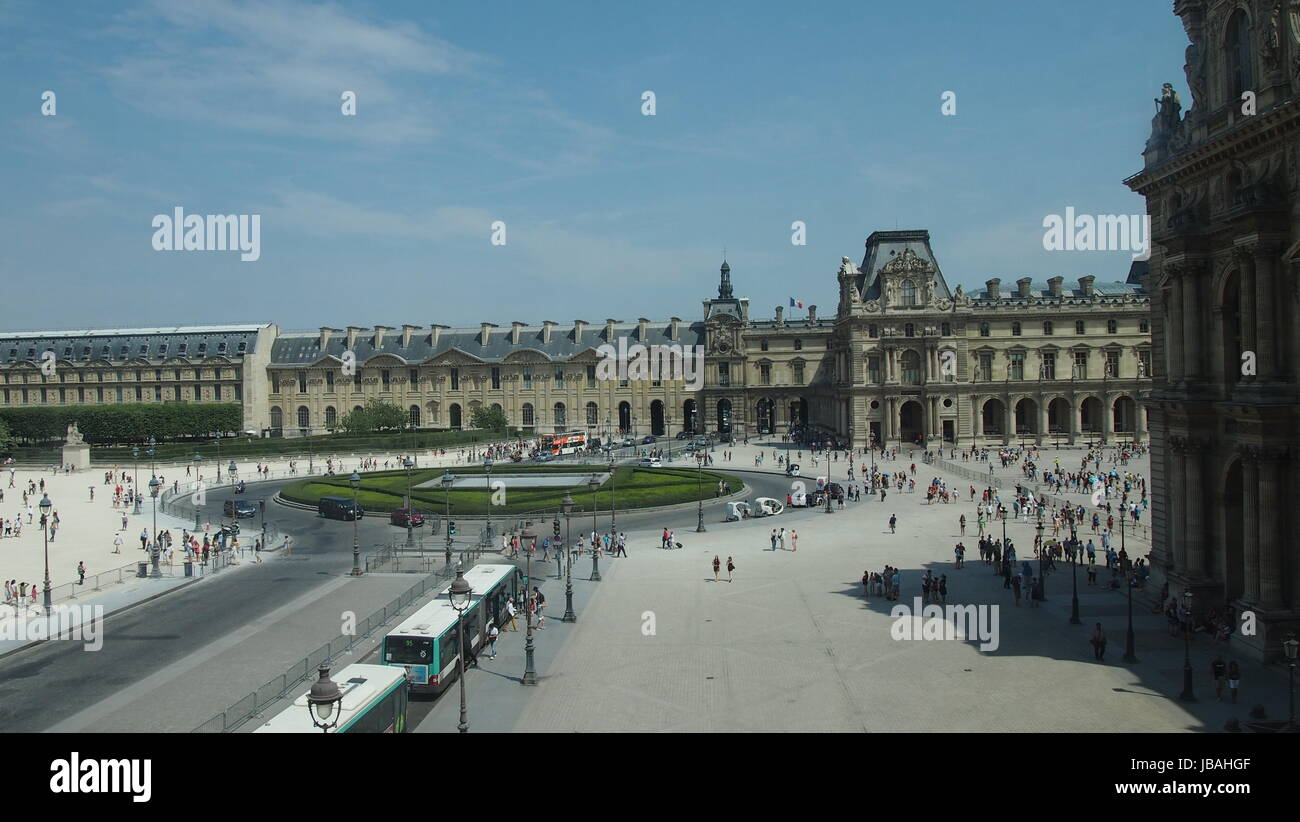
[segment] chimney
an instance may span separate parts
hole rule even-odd
[[[511,338],[511,344],[517,346],[520,344],[521,340],[522,331],[527,324],[519,321],[512,321]]]
[[[641,344],[645,344],[647,337],[649,320],[644,317],[638,318],[638,340]]]
[[[1032,279],[1029,277],[1025,277],[1017,280],[1018,296],[1022,299],[1029,299],[1031,295],[1031,290]]]
[[[1062,295],[1062,287],[1063,277],[1058,275],[1049,279],[1048,281],[1050,294],[1055,299],[1061,299]]]
[[[1082,293],[1084,297],[1090,298],[1094,296],[1094,292],[1093,285],[1096,277],[1092,275],[1087,275],[1079,278],[1079,282]]]
[[[674,317],[670,318],[669,334],[670,340],[675,342],[679,340],[679,329],[682,322],[680,318]]]
[[[320,327],[319,347],[322,352],[327,349],[331,336],[335,329],[328,327]]]
[[[809,325],[815,324],[817,307],[816,305],[809,305],[807,308],[807,321]]]
[[[582,320],[575,320],[573,333],[575,345],[581,345],[583,332],[588,323]]]
[[[431,335],[430,340],[431,348],[436,352],[439,344],[441,331],[448,328],[448,326],[436,324],[431,324]]]
[[[542,341],[545,346],[551,344],[552,330],[556,324],[556,323],[552,321],[542,321],[543,328]]]
[[[486,347],[489,343],[491,329],[497,327],[497,326],[491,323],[482,322],[480,325],[480,345]]]
[[[401,347],[404,348],[409,348],[414,331],[420,329],[420,326],[418,326],[407,324],[403,324],[402,328]]]
[[[775,310],[775,324],[778,326],[784,326],[784,317],[783,319],[784,307],[782,306],[777,306]]]
[[[988,298],[995,300],[1000,299],[1000,278],[994,278],[986,281],[986,286]]]
[[[351,326],[347,326],[347,350],[355,350],[357,338],[360,331],[365,330],[363,327]]]
[[[378,325],[374,327],[374,346],[377,350],[382,347],[386,332],[394,329],[386,326]]]
[[[612,343],[614,339],[614,334],[615,332],[614,327],[618,320],[607,318],[605,322],[605,341],[608,343]]]

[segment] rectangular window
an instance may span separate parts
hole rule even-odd
[[[162,402],[162,387],[157,385],[154,388],[154,402]]]
[[[1140,371],[1138,377],[1148,378],[1152,376],[1151,369],[1151,352],[1148,350],[1139,350],[1138,357]]]
[[[138,403],[143,401],[143,390],[142,386],[137,385],[135,388],[135,399]]]
[[[391,391],[391,371],[388,369],[381,369],[381,385],[383,391]]]
[[[354,391],[360,391],[362,388],[362,375],[360,371],[356,370],[353,375],[353,387]]]
[[[992,381],[992,360],[993,358],[991,353],[979,353],[979,379],[983,381]]]
[[[760,383],[763,385],[771,385],[771,364],[764,364],[760,364],[759,368],[760,372]]]
[[[880,368],[880,358],[877,356],[872,356],[868,358],[868,383],[878,384],[882,382]]]
[[[586,368],[586,387],[593,390],[596,386],[596,374],[597,366],[593,365],[588,365]]]
[[[234,400],[242,402],[242,384],[237,382],[234,386]]]
[[[1106,374],[1111,378],[1116,378],[1120,376],[1119,372],[1120,362],[1120,351],[1108,350],[1106,353]]]
[[[1079,351],[1074,353],[1073,362],[1073,379],[1086,379],[1088,376],[1088,353],[1085,351]]]
[[[524,367],[522,370],[522,376],[523,388],[526,390],[531,390],[533,386],[533,373],[531,367]]]
[[[501,371],[500,367],[493,366],[490,371],[491,381],[491,388],[498,391],[501,387]]]
[[[804,363],[797,363],[793,365],[793,380],[796,385],[801,385],[805,383],[805,378]]]
[[[1076,335],[1085,335],[1085,325],[1084,321],[1080,320],[1075,322],[1075,331]]]
[[[298,392],[301,393],[307,393],[307,377],[306,372],[302,371],[297,372]]]
[[[78,389],[78,403],[85,403],[85,389],[80,387]]]
[[[173,401],[180,402],[182,398],[182,390],[181,386],[177,385],[173,387]]]
[[[418,386],[420,381],[418,369],[409,369],[409,373],[408,377],[410,386],[414,390],[418,390]]]
[[[1056,354],[1053,352],[1044,352],[1041,354],[1042,362],[1041,366],[1042,372],[1041,378],[1045,380],[1056,380]]]
[[[768,351],[769,349],[768,340],[763,338],[760,342],[760,351]]]
[[[460,377],[458,368],[454,367],[450,369],[450,376],[451,390],[459,390],[460,386]]]
[[[326,380],[327,392],[331,393],[335,391],[335,375],[333,370],[327,370],[325,374]]]
[[[66,388],[59,388],[59,403],[66,403]]]
[[[1025,356],[1024,352],[1017,352],[1010,352],[1010,379],[1015,380],[1023,380],[1024,371],[1023,370]]]
[[[729,362],[721,362],[718,364],[719,384],[721,386],[730,386],[730,379]]]
[[[554,370],[554,386],[557,388],[563,388],[564,382],[564,372],[562,367],[556,367]]]

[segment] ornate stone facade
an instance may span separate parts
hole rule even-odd
[[[1300,623],[1300,559],[1288,545],[1281,506],[1300,497],[1300,466],[1296,460],[1300,412],[1295,363],[1300,359],[1300,332],[1292,314],[1300,304],[1300,199],[1297,195],[1297,145],[1300,129],[1300,9],[1299,0],[1179,0],[1174,5],[1190,41],[1184,71],[1193,98],[1187,112],[1155,123],[1142,170],[1125,183],[1146,198],[1153,239],[1149,284],[1153,302],[1154,383],[1151,397],[1154,553],[1179,588],[1192,591],[1203,607],[1230,601],[1262,618],[1257,636],[1234,635],[1234,643],[1260,656],[1277,657],[1281,635]]]

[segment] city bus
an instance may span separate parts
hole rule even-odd
[[[403,671],[414,693],[438,694],[454,679],[460,650],[457,643],[457,614],[444,591],[385,636],[380,649],[380,663]],[[466,642],[476,652],[486,640],[487,622],[492,621],[500,628],[506,616],[506,601],[520,598],[524,584],[522,572],[513,565],[475,565],[463,575],[471,587],[471,603],[464,615]]]
[[[328,732],[334,733],[406,733],[409,690],[405,675],[400,669],[374,664],[352,664],[330,675],[342,693],[337,725]],[[321,733],[321,729],[314,725],[307,701],[309,690],[296,698],[291,705],[259,727],[253,732],[276,733]],[[309,687],[317,680],[309,678]]]
[[[546,436],[543,440],[543,449],[556,456],[577,453],[586,449],[587,445],[587,436],[585,432],[570,432]]]

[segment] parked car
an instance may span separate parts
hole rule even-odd
[[[364,510],[349,497],[322,497],[318,503],[318,514],[322,517],[349,521],[359,519],[364,516]]]
[[[641,444],[651,444],[657,442],[657,437],[652,435],[647,435],[641,440]]]
[[[239,518],[248,518],[255,517],[257,513],[257,506],[253,503],[246,500],[225,500],[223,508],[224,515]]]
[[[685,440],[691,438],[692,434],[686,431],[682,431],[675,435],[675,439],[680,440]]]
[[[639,467],[659,468],[662,467],[662,463],[660,459],[656,458],[647,457],[640,460],[638,464]]]
[[[794,463],[788,463],[785,472],[787,477],[792,477],[798,475],[801,467],[800,464]]]
[[[418,512],[412,512],[406,508],[399,508],[392,511],[390,515],[390,523],[396,526],[407,527],[409,517],[409,524],[413,527],[419,527],[425,524],[424,516]]]
[[[541,453],[534,457],[534,461],[539,462],[544,462],[551,461],[555,458],[552,454],[548,453]]]

